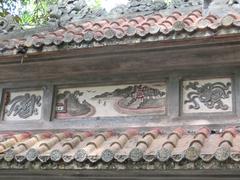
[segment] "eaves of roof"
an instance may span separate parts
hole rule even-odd
[[[133,44],[145,42],[162,41],[172,41],[180,39],[184,40],[193,38],[220,37],[226,35],[232,35],[239,34],[240,26],[240,14],[234,13],[230,13],[222,17],[216,16],[212,14],[204,16],[201,10],[196,9],[186,14],[183,14],[178,11],[173,12],[169,15],[162,15],[158,13],[147,15],[141,15],[129,18],[125,17],[115,19],[111,19],[90,20],[82,23],[76,22],[72,22],[62,27],[60,27],[54,30],[39,32],[32,35],[26,35],[20,38],[16,38],[4,39],[0,41],[0,55],[10,55],[50,51],[54,51],[62,49],[72,49],[79,48],[98,47],[122,44]]]
[[[15,166],[19,168],[20,166],[26,168],[30,165],[38,163],[42,166],[48,169],[70,169],[107,169],[111,168],[122,169],[122,168],[135,169],[211,169],[234,165],[239,168],[240,154],[240,148],[239,141],[240,135],[238,131],[235,127],[231,127],[227,128],[221,132],[216,132],[205,127],[200,128],[197,132],[189,132],[179,127],[172,131],[167,133],[157,128],[144,131],[140,131],[137,129],[129,129],[124,132],[105,131],[101,132],[76,131],[54,132],[37,132],[39,133],[28,132],[16,134],[6,132],[1,134],[0,151],[1,151],[0,160],[0,167],[4,166],[6,169],[6,162],[9,164],[8,169],[14,169]]]

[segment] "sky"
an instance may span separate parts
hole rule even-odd
[[[102,7],[106,9],[108,11],[109,11],[113,8],[121,4],[127,4],[128,0],[102,0]],[[96,0],[86,0],[87,3],[90,4],[94,2]]]
[[[108,12],[115,7],[121,4],[127,4],[129,0],[101,0],[102,2],[102,7],[106,9]],[[19,15],[19,11],[20,13],[22,9],[20,1],[16,1],[16,8],[12,13],[15,15]],[[32,8],[34,5],[34,0],[32,0],[30,4],[26,7],[25,8],[27,9],[23,9],[28,11],[30,12],[32,12],[30,11],[34,9]],[[86,0],[87,4],[89,4],[89,5],[95,2],[95,0]]]
[[[104,0],[103,3],[103,7],[108,11],[109,11],[113,8],[121,4],[127,4],[128,0]]]

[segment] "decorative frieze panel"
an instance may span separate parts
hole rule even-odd
[[[166,85],[162,83],[158,84],[148,84],[112,86],[100,87],[78,88],[68,88],[58,89],[56,101],[56,115],[55,113],[57,119],[66,119],[70,118],[73,119],[83,117],[101,117],[132,116],[150,114],[165,114],[166,110]]]
[[[42,106],[43,90],[35,90],[31,91],[5,91],[4,94],[4,113],[3,120],[7,121],[22,120],[37,120],[41,119],[42,110]]]
[[[183,81],[183,88],[182,86],[183,92],[182,98],[183,100],[183,113],[204,113],[225,112],[230,112],[233,110],[232,99],[232,83],[231,78],[217,78],[215,79],[193,80],[189,80]]]
[[[7,89],[3,89],[2,113],[1,119],[5,121],[44,120],[51,116],[51,108],[53,109],[54,119],[58,120],[69,119],[75,120],[79,119],[83,119],[91,117],[95,118],[102,117],[129,117],[151,115],[168,115],[166,110],[167,104],[167,96],[173,96],[167,93],[166,82],[159,82],[161,83],[138,84],[116,85],[107,86],[79,87],[65,86],[57,87],[47,94],[44,89],[35,89],[37,88],[25,90]],[[226,77],[225,78],[191,79],[182,81],[181,92],[179,95],[182,100],[180,105],[182,114],[187,114],[210,113],[208,114],[233,112],[233,92],[232,78]],[[46,96],[45,99],[49,96],[49,102],[45,101],[44,114],[43,111],[43,95]],[[52,100],[53,95],[55,103],[52,108]],[[172,103],[170,97],[168,105]],[[48,112],[47,116],[41,116]],[[45,111],[49,107],[49,112]]]

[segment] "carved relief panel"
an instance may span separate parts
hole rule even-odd
[[[183,100],[182,105],[183,109],[183,113],[204,113],[225,112],[230,112],[233,110],[232,99],[232,83],[231,78],[217,78],[215,79],[190,80],[183,81],[182,92],[183,92],[182,97]]]
[[[130,85],[112,86],[100,87],[78,88],[68,88],[58,89],[56,101],[56,112],[55,117],[58,119],[79,118],[82,117],[101,117],[124,116],[132,116],[148,114],[165,114],[166,110],[166,86],[163,82],[159,84],[146,84]]]
[[[42,106],[43,90],[35,90],[31,91],[5,91],[4,94],[4,105],[3,120],[7,121],[22,120],[37,120],[41,119],[42,110]]]

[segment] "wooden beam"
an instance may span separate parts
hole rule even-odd
[[[13,180],[23,179],[28,180],[36,179],[37,180],[45,180],[49,179],[54,180],[60,180],[91,179],[97,179],[104,180],[102,179],[123,180],[129,179],[134,180],[175,180],[175,179],[182,180],[200,180],[204,179],[215,180],[236,180],[240,178],[239,172],[235,169],[231,169],[225,170],[220,169],[218,170],[181,170],[163,171],[159,171],[151,170],[153,171],[145,170],[122,170],[118,171],[112,170],[105,171],[105,170],[98,171],[90,170],[83,170],[79,171],[69,170],[68,171],[64,170],[53,170],[49,171],[45,170],[46,171],[40,170],[35,171],[33,170],[0,170],[0,179]]]
[[[228,45],[224,46],[202,47],[183,48],[172,50],[160,50],[156,49],[134,52],[124,52],[112,54],[106,54],[90,57],[81,57],[76,56],[69,58],[59,58],[58,60],[44,61],[31,61],[31,58],[22,64],[18,63],[0,65],[0,82],[13,81],[22,81],[52,79],[59,79],[68,77],[85,76],[92,74],[99,76],[106,74],[109,76],[116,74],[135,73],[146,73],[158,71],[165,72],[169,72],[175,70],[187,70],[207,67],[212,68],[240,66],[239,51],[240,45]]]

